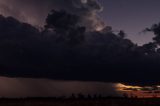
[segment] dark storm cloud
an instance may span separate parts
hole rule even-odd
[[[49,11],[53,9],[58,9],[56,10],[62,9],[80,16],[81,18],[81,23],[88,25],[88,29],[95,29],[99,30],[103,28],[104,27],[104,23],[101,21],[99,16],[97,15],[102,9],[101,5],[95,0],[11,0],[1,0],[0,3],[0,12],[5,15],[8,16],[12,15],[11,16],[15,17],[20,20],[26,22],[28,22],[33,25],[44,25],[45,19]]]
[[[142,65],[140,59],[144,59],[142,57],[138,57],[133,56],[139,54],[134,53],[137,47],[130,41],[126,39],[123,39],[117,35],[112,33],[98,32],[89,32],[85,33],[85,40],[82,44],[75,46],[69,46],[71,45],[62,41],[57,42],[57,34],[50,32],[40,32],[32,26],[28,24],[22,23],[18,21],[11,17],[6,18],[2,16],[0,18],[0,42],[1,50],[0,57],[1,71],[1,75],[13,77],[36,77],[56,79],[71,80],[99,81],[114,82],[119,82],[140,83],[145,84],[143,83],[157,82],[156,78],[158,78],[158,74],[156,70],[147,72],[146,67],[150,69],[154,67],[150,63],[151,68]],[[142,75],[146,72],[145,76]],[[150,79],[148,82],[148,78]],[[142,82],[135,82],[140,81]]]
[[[82,28],[79,24],[82,18],[74,15],[64,11],[52,11],[47,17],[45,30],[40,31],[34,27],[32,25],[20,22],[12,17],[8,17],[0,16],[0,70],[1,68],[0,74],[4,76],[15,77],[21,77],[46,78],[62,80],[69,80],[92,81],[117,82],[121,82],[135,84],[156,84],[159,80],[159,65],[160,61],[159,57],[159,53],[155,51],[154,43],[150,43],[140,47],[136,45],[129,40],[124,38],[124,33],[114,34],[109,26],[103,30],[99,32],[95,31],[85,31],[85,27],[88,28],[88,25]],[[97,3],[90,0],[91,6]],[[82,7],[77,4],[75,4],[78,9]],[[84,9],[88,8],[88,4],[85,8]],[[72,17],[77,17],[76,19]]]

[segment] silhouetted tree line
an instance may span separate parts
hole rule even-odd
[[[135,99],[139,97],[135,95],[131,93],[131,94],[124,93],[122,96],[104,96],[100,94],[84,94],[80,93],[76,94],[73,93],[71,96],[67,97],[64,98],[73,99],[81,99],[94,100],[108,99],[112,99],[116,98],[114,99],[119,98],[131,99]]]
[[[0,101],[7,100],[42,100],[44,101],[47,100],[45,101],[54,100],[52,101],[56,100],[54,101],[59,100],[97,100],[112,99],[137,99],[138,97],[132,94],[129,94],[125,93],[121,96],[104,96],[100,94],[84,94],[80,93],[74,94],[74,93],[69,96],[63,96],[47,97],[22,97],[12,98],[2,97],[1,96]]]

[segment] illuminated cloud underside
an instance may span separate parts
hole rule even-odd
[[[108,83],[90,82],[71,81],[57,81],[45,79],[41,79],[21,78],[12,78],[0,77],[0,86],[1,84],[0,91],[0,97],[45,97],[64,96],[71,96],[72,93],[79,94],[77,93],[82,93],[86,95],[90,94],[92,95],[97,94],[101,94],[105,96],[111,95],[116,96],[120,94],[115,90],[115,84]]]

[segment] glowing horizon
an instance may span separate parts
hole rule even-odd
[[[141,87],[143,86],[137,86],[127,85],[120,83],[119,82],[116,86],[117,90],[118,91],[122,93],[125,93],[129,95],[127,96],[135,96],[139,98],[149,98],[158,97],[159,99],[160,95],[160,86],[159,85],[153,86],[147,86]]]

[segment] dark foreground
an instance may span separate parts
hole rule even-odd
[[[98,99],[100,100],[93,99],[95,100],[91,99],[86,100],[82,99],[81,100],[75,99],[0,99],[0,106],[160,106],[160,100],[159,98],[145,99],[133,99],[117,98],[119,99],[115,98],[117,99]]]

